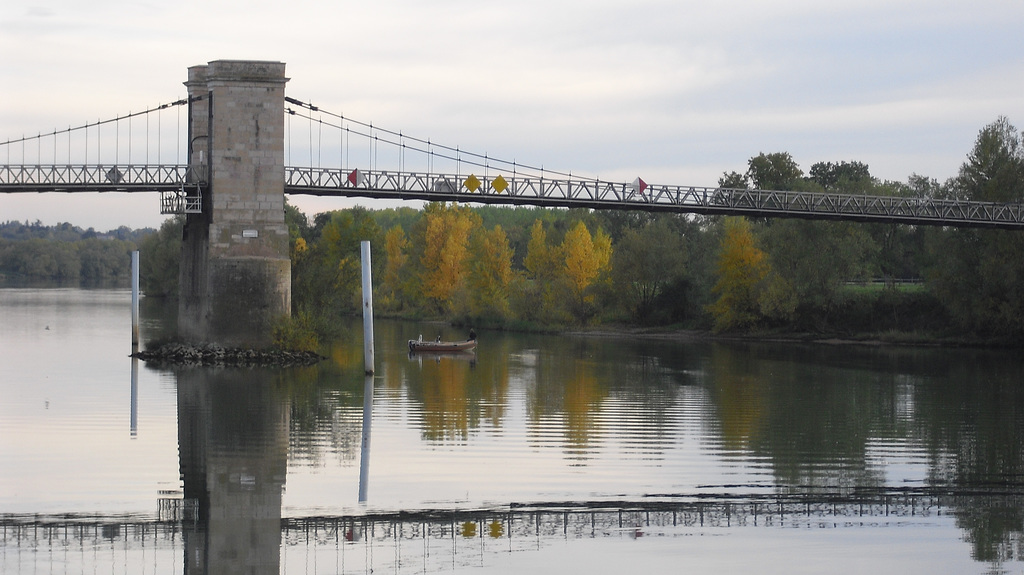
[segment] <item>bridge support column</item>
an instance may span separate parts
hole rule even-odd
[[[272,322],[291,313],[289,234],[284,219],[284,108],[285,64],[278,62],[220,60],[189,68],[188,89],[190,97],[189,164],[208,171],[208,184],[202,191],[202,213],[188,214],[184,229],[180,274],[179,337],[190,342],[227,346],[264,347],[270,344]]]

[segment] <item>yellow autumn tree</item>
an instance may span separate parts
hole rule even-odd
[[[455,204],[431,203],[424,209],[425,229],[423,251],[420,261],[422,293],[442,311],[450,310],[455,293],[464,285],[467,268],[470,235],[472,231],[480,225],[480,216],[467,207],[460,207]]]
[[[578,303],[583,304],[591,304],[594,299],[593,295],[587,293],[587,289],[592,285],[601,273],[607,270],[611,255],[611,244],[610,239],[604,232],[599,230],[595,240],[583,222],[579,221],[573,228],[566,233],[561,246],[561,250],[564,257],[564,265],[563,272]]]
[[[546,232],[540,219],[536,219],[531,229],[531,234],[523,264],[531,278],[537,280],[551,280],[556,274],[558,257],[555,250],[548,245]]]
[[[506,234],[500,225],[496,225],[491,231],[481,230],[475,237],[473,242],[470,267],[472,271],[469,280],[471,313],[476,316],[482,316],[503,319],[509,316],[509,291],[514,275],[512,268],[512,259],[513,253]]]
[[[612,251],[611,237],[602,229],[598,228],[593,237],[594,256],[599,263],[597,276],[595,278],[595,282],[610,282]]]
[[[301,237],[297,237],[292,243],[291,250],[291,257],[293,261],[301,257],[308,252],[308,245],[305,239]]]
[[[547,239],[547,233],[541,220],[535,219],[530,231],[530,238],[527,245],[527,252],[523,261],[526,279],[523,283],[523,287],[514,294],[515,306],[515,315],[520,319],[545,323],[556,323],[563,320],[564,312],[559,304],[562,298],[558,297],[558,279],[561,259],[558,246],[550,246]]]
[[[729,217],[724,219],[724,233],[716,269],[717,281],[711,292],[718,297],[708,308],[714,318],[714,331],[720,331],[752,327],[761,318],[759,300],[763,281],[771,271],[765,252],[757,247],[748,220],[742,217]]]
[[[407,251],[409,247],[409,241],[404,231],[400,225],[396,225],[387,231],[384,238],[385,262],[383,277],[379,288],[378,301],[382,309],[397,309],[401,307],[402,280],[404,271],[409,257]]]

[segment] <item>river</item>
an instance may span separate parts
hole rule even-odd
[[[767,573],[1024,573],[1024,361],[1020,351],[778,343],[717,342],[479,332],[480,347],[471,355],[409,355],[406,342],[416,337],[462,339],[464,332],[441,324],[375,320],[376,376],[364,378],[361,320],[353,319],[344,336],[323,349],[328,359],[313,367],[279,369],[198,367],[157,369],[130,358],[130,294],[127,290],[0,289],[0,570],[4,573],[562,573],[748,572]],[[141,332],[145,344],[173,334],[173,309],[144,297]]]

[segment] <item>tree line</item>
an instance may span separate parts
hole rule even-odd
[[[137,249],[138,243],[155,232],[152,228],[133,230],[125,226],[106,232],[98,232],[92,228],[84,230],[69,223],[60,223],[54,226],[44,226],[38,221],[31,223],[27,222],[7,221],[0,224],[0,277],[9,282],[53,282],[65,285],[113,285],[126,283],[130,277],[130,252]]]
[[[775,325],[796,326],[803,329],[825,326],[841,318],[840,326],[852,327],[864,315],[844,316],[857,301],[848,288],[849,282],[879,276],[891,284],[895,278],[910,278],[922,282],[916,295],[881,292],[872,304],[874,314],[891,314],[891,329],[907,331],[920,329],[952,335],[1019,340],[1024,339],[1024,234],[1018,231],[797,220],[746,220],[727,218],[722,223],[723,241],[716,268],[715,301],[710,307],[716,330],[745,329]],[[943,183],[915,174],[905,182],[879,182],[870,176],[867,166],[857,162],[815,163],[806,177],[788,154],[762,154],[750,160],[746,174],[732,172],[722,176],[721,185],[777,190],[832,191],[851,193],[1011,203],[1024,203],[1024,151],[1021,134],[1004,116],[982,129],[958,174]]]
[[[312,219],[286,203],[286,217],[291,237],[293,325],[324,334],[339,316],[361,313],[359,241],[371,241],[376,313],[402,317],[441,318],[461,324],[509,329],[562,329],[569,326],[620,324],[708,329],[720,332],[901,333],[912,337],[982,339],[1019,342],[1024,340],[1024,233],[1013,231],[793,219],[746,218],[628,211],[482,206],[432,202],[424,207],[371,210],[359,207],[317,214]],[[914,174],[904,183],[873,178],[867,165],[858,161],[816,162],[805,172],[787,152],[762,153],[749,159],[745,170],[725,172],[718,182],[722,187],[1011,202],[1024,202],[1024,150],[1021,133],[1002,116],[982,129],[957,175],[944,182]],[[141,241],[143,290],[149,295],[176,295],[182,221],[174,217]]]
[[[442,317],[462,324],[539,329],[598,324],[668,325],[725,332],[767,331],[865,333],[900,332],[911,337],[1024,340],[1024,234],[1013,231],[811,220],[700,216],[630,211],[487,207],[434,203],[419,211],[408,208],[373,211],[359,208],[319,214],[311,221],[291,206],[286,216],[292,235],[294,316],[309,323],[330,322],[333,315],[360,311],[358,241],[372,241],[376,308],[381,313],[421,317]],[[867,165],[857,161],[817,162],[805,173],[788,153],[762,153],[749,159],[745,171],[724,173],[718,184],[725,187],[1024,203],[1024,151],[1021,133],[1003,116],[981,130],[958,175],[944,182],[914,174],[904,183],[873,178]]]

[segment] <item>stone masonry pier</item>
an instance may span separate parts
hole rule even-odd
[[[242,347],[264,347],[269,345],[272,322],[290,314],[290,270],[288,229],[284,221],[284,111],[285,65],[279,62],[220,60],[189,68],[187,86],[190,98],[189,131],[189,165],[203,173],[208,170],[207,185],[202,190],[202,213],[188,214],[184,229],[180,275],[179,336],[187,342]]]

